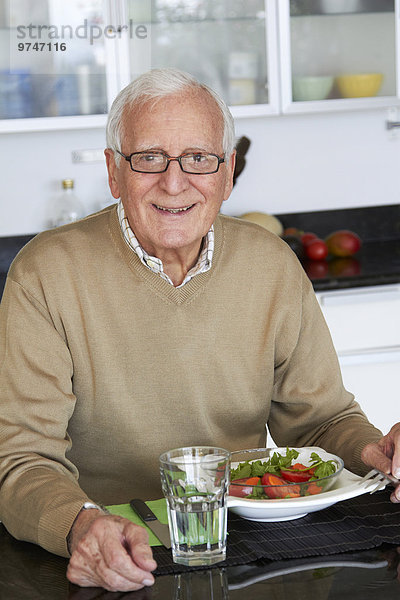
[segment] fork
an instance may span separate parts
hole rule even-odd
[[[400,480],[396,478],[391,474],[387,474],[375,468],[370,471],[360,480],[358,482],[359,485],[367,482],[367,486],[374,485],[374,486],[369,493],[372,494],[377,491],[385,488],[388,484],[395,486],[400,485]]]

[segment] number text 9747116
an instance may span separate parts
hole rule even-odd
[[[18,45],[18,51],[22,52],[25,51],[44,52],[55,51],[59,51],[63,52],[66,51],[67,47],[65,42],[19,42]]]

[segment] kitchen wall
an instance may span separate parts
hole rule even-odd
[[[237,135],[247,135],[252,143],[247,157],[247,164],[230,198],[223,206],[221,211],[232,216],[255,210],[277,214],[398,203],[400,196],[400,132],[392,134],[385,129],[387,109],[368,110],[246,119],[238,119],[236,125]],[[101,129],[0,134],[1,177],[0,222],[0,236],[15,235],[35,232],[45,228],[50,203],[54,202],[63,178],[74,178],[76,191],[89,213],[113,201],[108,189],[106,171],[104,162],[72,164],[71,151],[80,149],[103,148],[105,137]]]

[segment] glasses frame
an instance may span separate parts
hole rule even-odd
[[[184,153],[179,156],[175,157],[170,156],[166,153],[161,151],[148,152],[149,153],[158,154],[163,156],[167,159],[167,163],[164,169],[157,171],[144,171],[133,168],[132,163],[132,157],[139,154],[143,154],[148,153],[145,151],[134,152],[129,155],[126,155],[117,149],[116,152],[122,156],[125,160],[129,162],[132,171],[141,173],[150,174],[157,174],[166,172],[169,166],[170,162],[174,161],[178,162],[181,169],[184,173],[192,175],[204,175],[213,174],[218,172],[220,165],[225,162],[225,156],[221,157],[219,155],[212,153],[203,153],[218,158],[218,163],[216,169],[212,171],[202,172],[193,172],[187,171],[183,168],[181,160],[186,156],[196,154],[195,152]]]

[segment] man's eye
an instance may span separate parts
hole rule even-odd
[[[191,156],[191,160],[192,158],[193,162],[200,163],[205,161],[207,157],[205,156],[207,155],[199,154],[194,154]]]
[[[153,161],[162,159],[163,158],[158,155],[152,154],[144,154],[140,155],[140,160],[144,162],[153,162]]]

